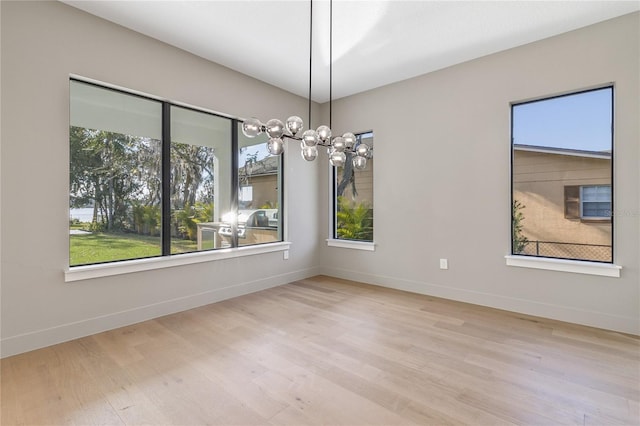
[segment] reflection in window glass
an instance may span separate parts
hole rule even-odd
[[[266,146],[267,138],[265,134],[252,139],[245,137],[239,130],[238,183],[238,245],[240,246],[273,242],[282,240],[280,212],[281,204],[281,170],[282,160],[281,156],[273,156],[268,153]]]
[[[231,120],[203,112],[171,106],[171,146],[170,150],[171,166],[170,192],[171,196],[171,254],[219,248],[223,247],[222,238],[218,235],[221,213],[230,209]]]
[[[363,241],[373,241],[373,181],[374,159],[368,158],[366,169],[357,171],[352,165],[352,154],[347,154],[347,160],[344,167],[335,167],[334,174],[335,213],[334,224],[334,238],[339,239]],[[365,143],[373,149],[373,132],[368,132],[356,135],[357,139],[356,146],[360,143]]]
[[[612,262],[612,156],[613,124],[612,119],[613,87],[599,89],[525,103],[512,105],[512,254],[607,262]]]
[[[70,266],[156,256],[161,254],[161,103],[75,81],[70,82]]]

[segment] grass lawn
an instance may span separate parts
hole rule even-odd
[[[93,233],[84,235],[70,235],[70,266],[149,257],[161,255],[161,238],[134,234],[116,233]],[[174,239],[172,243],[172,253],[179,253],[197,250],[197,244],[193,241]]]

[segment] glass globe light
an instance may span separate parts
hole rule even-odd
[[[337,136],[339,137],[334,138],[332,142],[332,145],[335,151],[342,152],[344,152],[346,147],[345,139],[343,137]]]
[[[329,159],[332,166],[339,167],[345,166],[344,165],[346,161],[346,154],[343,152],[337,151],[333,151],[331,154]]]
[[[368,155],[370,149],[368,145],[364,143],[360,143],[356,148],[356,153],[358,156],[365,157]]]
[[[305,131],[302,135],[302,143],[307,146],[313,146],[317,145],[318,141],[318,136],[315,130],[310,129]]]
[[[249,118],[243,122],[242,127],[242,132],[246,137],[253,138],[259,135],[262,131],[263,124],[256,118]]]
[[[318,151],[316,147],[317,146],[304,146],[302,149],[301,154],[302,158],[306,160],[307,161],[312,161],[316,159],[318,155]]]
[[[348,133],[344,133],[342,137],[344,138],[347,150],[348,149],[352,149],[356,142],[356,137],[353,133],[347,132]]]
[[[266,122],[266,132],[270,138],[281,138],[284,133],[285,128],[284,124],[281,120],[277,119],[272,119]]]
[[[362,156],[354,156],[352,160],[353,167],[358,170],[363,170],[366,168],[367,162],[367,158]]]
[[[284,149],[284,141],[280,138],[272,138],[268,141],[267,145],[267,149],[271,155],[279,155],[283,153]]]
[[[331,130],[327,125],[322,125],[318,127],[316,131],[319,139],[322,143],[324,143],[328,140],[330,140],[332,133],[331,134]]]
[[[303,121],[300,117],[296,116],[290,116],[286,121],[286,129],[294,136],[303,129]]]

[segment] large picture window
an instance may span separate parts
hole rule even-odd
[[[333,180],[334,202],[334,231],[333,239],[373,242],[373,184],[374,158],[368,158],[366,170],[356,170],[352,164],[352,154],[347,154],[347,160],[344,167],[335,167]],[[356,134],[356,146],[360,143],[365,143],[373,149],[373,132]]]
[[[571,94],[512,105],[512,254],[603,262],[613,262],[613,184],[613,87],[606,87]]]
[[[281,158],[268,156],[263,146],[254,146],[257,153],[249,153],[254,165],[269,164],[268,192],[255,173],[251,189],[238,187],[238,177],[243,175],[235,153],[248,149],[239,145],[237,128],[240,124],[237,120],[71,79],[70,89],[70,266],[75,266],[185,253],[269,242],[281,241]],[[266,223],[261,216],[242,224],[248,196],[254,197],[260,211],[268,216]],[[246,238],[258,233],[254,228],[264,228],[261,238]]]

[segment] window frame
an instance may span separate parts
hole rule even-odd
[[[329,201],[329,219],[328,223],[329,227],[328,232],[329,237],[326,240],[327,246],[367,251],[375,251],[376,244],[375,241],[375,220],[374,222],[372,240],[355,240],[339,238],[337,236],[337,168],[329,165]],[[363,135],[371,134],[372,138],[375,138],[373,129],[363,131],[355,132],[356,137],[359,138]],[[375,198],[371,207],[374,213],[375,218]],[[374,176],[372,176],[372,191],[374,191]]]
[[[280,169],[277,175],[278,183],[279,210],[278,215],[278,241],[239,246],[237,225],[233,224],[232,248],[216,248],[178,253],[171,253],[171,233],[164,231],[171,228],[171,203],[170,190],[171,156],[171,107],[177,107],[221,118],[228,120],[231,127],[230,151],[231,170],[229,194],[231,211],[238,211],[239,182],[238,173],[239,167],[238,162],[239,152],[238,131],[243,119],[203,108],[172,101],[144,93],[76,75],[71,74],[68,81],[70,90],[73,82],[89,85],[97,88],[160,103],[161,107],[162,138],[161,143],[161,215],[161,254],[147,257],[113,260],[88,264],[71,265],[69,257],[65,271],[65,281],[75,281],[93,278],[208,261],[278,251],[289,251],[290,243],[285,241],[285,191],[283,170],[285,162],[283,155],[280,159]],[[71,239],[69,234],[69,247],[71,246]],[[69,95],[69,106],[72,101]],[[70,256],[70,250],[66,253]]]
[[[622,267],[615,264],[615,249],[614,204],[615,194],[614,190],[615,178],[614,172],[615,130],[615,84],[611,82],[605,84],[583,89],[569,91],[550,96],[543,96],[521,101],[514,101],[509,104],[510,114],[510,133],[509,137],[510,163],[510,233],[509,254],[505,256],[508,266],[513,266],[588,274],[618,277]],[[612,215],[608,219],[582,219],[582,186],[596,186],[594,185],[574,185],[579,188],[577,204],[579,215],[576,219],[585,222],[611,222],[611,259],[607,261],[577,259],[515,253],[515,243],[513,237],[514,212],[513,207],[515,199],[514,193],[514,107],[522,105],[603,90],[610,89],[611,116],[610,147],[610,182],[611,192],[610,203]],[[567,194],[565,185],[564,204],[564,210],[565,218],[569,218],[567,214]]]

